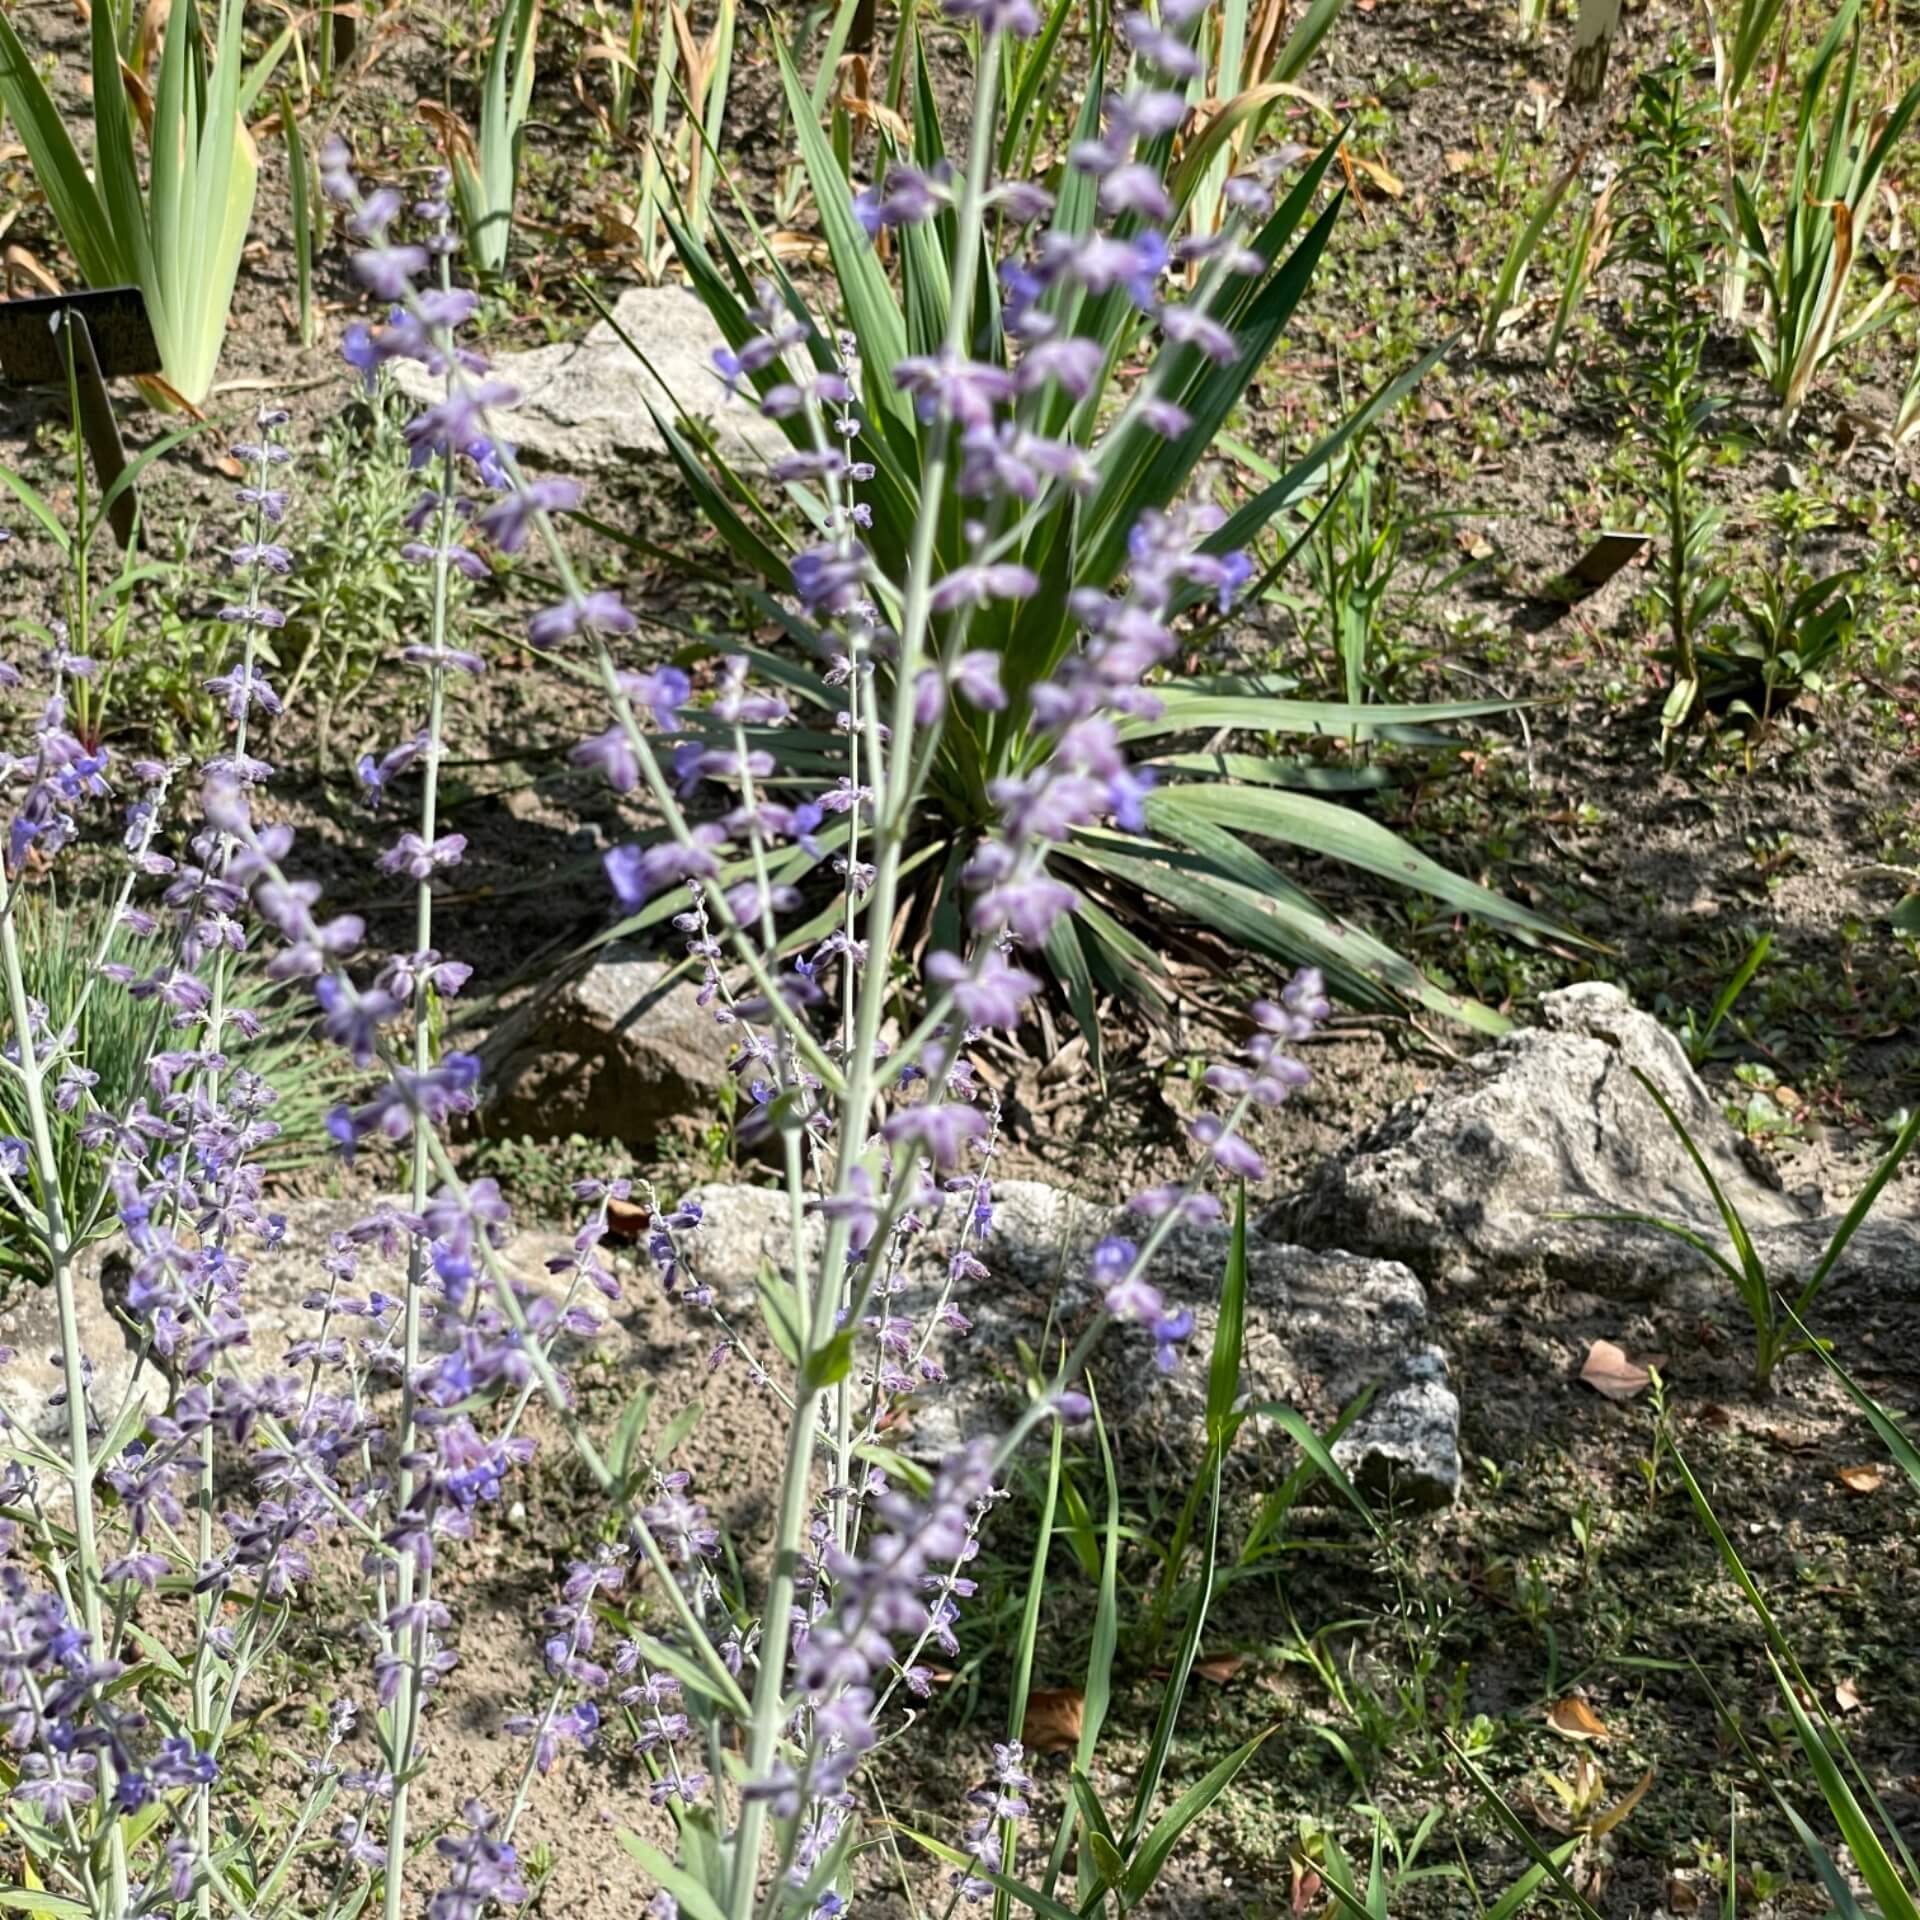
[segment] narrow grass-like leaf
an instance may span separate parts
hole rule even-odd
[[[912,434],[913,419],[910,401],[892,381],[891,369],[907,355],[907,333],[899,305],[870,240],[853,214],[849,186],[813,113],[810,99],[787,48],[776,33],[775,50],[790,115],[850,325],[859,342],[867,406],[876,417],[890,417]]]
[[[1271,1420],[1288,1434],[1314,1468],[1347,1502],[1379,1540],[1387,1538],[1381,1523],[1368,1501],[1337,1462],[1328,1443],[1295,1408],[1281,1402],[1262,1402],[1249,1409],[1249,1416]],[[1348,1412],[1343,1414],[1334,1437],[1366,1403],[1362,1399]]]
[[[692,1920],[727,1920],[718,1901],[705,1885],[684,1870],[652,1844],[629,1830],[623,1828],[616,1831],[616,1840]]]
[[[1867,1419],[1877,1435],[1916,1490],[1920,1492],[1920,1450],[1890,1413],[1858,1384],[1834,1356],[1830,1342],[1816,1339],[1793,1307],[1785,1307],[1785,1311],[1806,1346],[1839,1382]]]
[[[910,1827],[898,1826],[897,1831],[934,1857],[951,1866],[963,1869],[968,1877],[982,1879],[1044,1920],[1083,1920],[1073,1908],[991,1866],[977,1860],[975,1856]]]
[[[1158,788],[1147,796],[1147,819],[1158,828],[1170,817],[1202,820],[1238,833],[1294,844],[1429,894],[1452,910],[1472,913],[1538,937],[1551,938],[1558,932],[1552,923],[1500,895],[1437,864],[1399,836],[1362,813],[1310,795],[1220,783],[1183,783]]]
[[[1794,1682],[1775,1660],[1775,1671],[1781,1694],[1801,1746],[1855,1866],[1871,1892],[1884,1920],[1920,1920],[1920,1909],[1873,1826],[1864,1813],[1818,1731],[1800,1703]]]
[[[106,287],[136,278],[100,196],[33,61],[7,15],[0,12],[0,103],[27,153],[39,185],[63,237],[89,286]]]
[[[1207,1444],[1224,1455],[1232,1439],[1232,1416],[1240,1388],[1249,1277],[1245,1183],[1241,1180],[1236,1187],[1233,1224],[1221,1288],[1216,1332],[1209,1364],[1206,1408]]]
[[[1270,1726],[1235,1750],[1177,1798],[1142,1841],[1128,1862],[1122,1895],[1127,1905],[1137,1905],[1153,1888],[1175,1845],[1191,1824],[1217,1800],[1276,1729]]]

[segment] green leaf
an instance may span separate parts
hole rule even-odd
[[[1604,1920],[1589,1900],[1571,1883],[1562,1869],[1562,1863],[1536,1839],[1476,1761],[1452,1737],[1443,1733],[1442,1737],[1503,1830],[1527,1853],[1560,1898],[1587,1920]]]
[[[626,1481],[637,1461],[637,1447],[650,1415],[653,1393],[652,1385],[643,1385],[629,1399],[616,1425],[608,1451],[608,1465],[617,1480]]]
[[[1458,343],[1457,331],[1375,391],[1288,471],[1235,511],[1207,544],[1206,551],[1224,554],[1249,544],[1278,514],[1291,508],[1320,486],[1349,442],[1365,432],[1396,405]]]
[[[792,1282],[764,1263],[755,1280],[764,1324],[775,1347],[790,1366],[798,1366],[803,1346],[798,1293]]]
[[[630,1830],[622,1828],[616,1831],[616,1840],[655,1881],[660,1888],[672,1896],[690,1920],[727,1920],[721,1904],[705,1885],[686,1872],[657,1848]]]
[[[688,1404],[665,1428],[653,1449],[653,1459],[656,1464],[666,1461],[695,1428],[703,1416],[704,1404],[697,1400]]]
[[[1007,1724],[1009,1742],[1017,1743],[1023,1739],[1041,1611],[1061,1480],[1063,1456],[1063,1423],[1057,1419],[1052,1424],[1048,1477],[1037,1524],[1034,1546],[1013,1657]],[[1001,1822],[1002,1858],[1011,1858],[1018,1822],[1010,1816]],[[1007,1920],[1009,1895],[1005,1889],[996,1889],[993,1909],[996,1920]]]
[[[101,495],[90,532],[90,537],[104,524],[113,505],[126,491],[135,486],[148,467],[188,439],[205,430],[206,422],[194,422],[186,427],[167,433],[139,452],[123,469]]]
[[[1209,1445],[1224,1455],[1233,1438],[1232,1411],[1239,1395],[1249,1274],[1248,1269],[1246,1202],[1245,1182],[1241,1180],[1236,1187],[1234,1218],[1227,1260],[1223,1273],[1215,1339],[1209,1363],[1206,1411]]]
[[[844,1326],[807,1357],[800,1384],[803,1395],[815,1394],[848,1378],[851,1372],[854,1347],[854,1328]]]
[[[1402,957],[1363,930],[1338,920],[1245,848],[1240,850],[1259,875],[1229,874],[1213,856],[1187,855],[1147,840],[1086,829],[1071,842],[1070,856],[1151,896],[1245,948],[1291,964],[1320,966],[1342,997],[1362,1005],[1384,1007],[1415,1001],[1484,1032],[1506,1032],[1508,1023],[1492,1011],[1434,985]]]
[[[1808,1348],[1834,1376],[1863,1413],[1886,1448],[1916,1489],[1920,1491],[1920,1450],[1888,1411],[1851,1377],[1834,1356],[1830,1342],[1816,1339],[1794,1308],[1786,1306],[1785,1311]]]
[[[10,468],[0,464],[0,481],[32,515],[42,530],[55,544],[64,557],[71,556],[72,539],[51,506],[33,487]],[[0,27],[5,26],[4,15],[0,15]]]
[[[1112,580],[1123,561],[1131,529],[1144,510],[1164,506],[1177,494],[1264,363],[1307,288],[1339,213],[1337,196],[1285,263],[1262,287],[1244,323],[1234,328],[1241,351],[1233,362],[1218,367],[1190,347],[1173,352],[1165,379],[1169,396],[1190,415],[1190,424],[1175,439],[1165,440],[1142,424],[1115,428],[1117,440],[1103,447],[1103,475],[1087,505],[1088,541],[1082,567],[1085,582],[1103,586]]]
[[[1066,993],[1076,1026],[1087,1044],[1089,1059],[1097,1080],[1104,1082],[1104,1064],[1101,1023],[1098,1015],[1093,983],[1078,929],[1071,915],[1064,915],[1055,921],[1045,942],[1048,962]]]
[[[1781,1807],[1801,1840],[1829,1897],[1833,1900],[1835,1920],[1880,1920],[1861,1906],[1850,1885],[1828,1852],[1793,1806],[1781,1799]]]
[[[1794,1302],[1794,1312],[1804,1314],[1825,1283],[1848,1244],[1870,1212],[1878,1197],[1920,1137],[1920,1109],[1915,1109],[1902,1126],[1892,1146],[1851,1205],[1829,1241],[1818,1264]]]
[[[1271,1420],[1285,1431],[1315,1468],[1360,1516],[1377,1538],[1384,1540],[1386,1536],[1372,1507],[1337,1462],[1328,1445],[1296,1409],[1282,1402],[1261,1402],[1249,1409],[1249,1416]]]
[[[1678,1113],[1655,1081],[1637,1065],[1631,1071],[1660,1109],[1710,1192],[1740,1265],[1742,1293],[1758,1327],[1764,1331],[1771,1321],[1772,1292],[1764,1266],[1739,1211],[1729,1199]]]
[[[1139,1846],[1128,1864],[1123,1895],[1129,1905],[1138,1903],[1152,1889],[1176,1843],[1195,1819],[1215,1802],[1276,1729],[1269,1726],[1226,1757],[1175,1801]]]
[[[1863,1812],[1821,1736],[1800,1703],[1794,1682],[1775,1660],[1774,1664],[1780,1691],[1802,1747],[1856,1868],[1872,1894],[1884,1920],[1920,1920],[1920,1911],[1878,1835]]]
[[[1072,1908],[990,1866],[976,1860],[972,1855],[910,1827],[899,1825],[896,1830],[926,1852],[949,1865],[964,1869],[969,1877],[983,1880],[1045,1920],[1082,1920]]]
[[[1487,1909],[1484,1920],[1511,1920],[1522,1911],[1549,1877],[1549,1873],[1561,1871],[1584,1843],[1584,1836],[1577,1835],[1550,1851],[1547,1863],[1537,1863],[1530,1867]]]
[[[9,18],[0,12],[0,102],[27,152],[36,178],[63,237],[90,287],[113,286],[135,278],[100,196],[65,127],[63,119]],[[118,79],[117,57],[113,77]]]
[[[789,50],[776,32],[774,44],[789,113],[851,327],[859,342],[867,406],[875,418],[891,418],[911,435],[915,427],[910,400],[892,381],[892,368],[908,354],[905,322],[874,247],[853,213],[849,185],[821,129]]]
[[[1200,820],[1240,833],[1287,842],[1431,895],[1454,911],[1473,913],[1538,937],[1557,937],[1553,924],[1490,889],[1456,875],[1418,851],[1398,835],[1358,811],[1309,795],[1242,787],[1228,783],[1183,783],[1159,787],[1147,795],[1146,811],[1149,824],[1162,831],[1170,820]]]
[[[671,423],[648,401],[648,410],[696,500],[703,521],[717,531],[736,557],[767,583],[780,587],[790,584],[791,576],[788,560],[774,551],[742,518]]]
[[[1133,742],[1179,733],[1235,729],[1341,739],[1357,727],[1368,727],[1375,733],[1399,725],[1425,725],[1489,717],[1514,711],[1516,702],[1495,700],[1436,702],[1423,705],[1356,705],[1243,694],[1222,694],[1175,684],[1154,690],[1164,709],[1158,717],[1127,720],[1119,727],[1122,740]]]
[[[0,1888],[0,1908],[46,1917],[50,1920],[89,1920],[90,1910],[84,1903],[71,1897],[44,1890]]]
[[[1123,1839],[1123,1850],[1131,1850],[1146,1828],[1170,1752],[1174,1732],[1204,1629],[1215,1584],[1221,1512],[1222,1453],[1211,1445],[1208,1450],[1208,1521],[1201,1572],[1174,1664],[1163,1691],[1149,1748],[1138,1782]]]

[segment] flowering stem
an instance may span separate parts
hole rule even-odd
[[[835,1197],[845,1200],[864,1158],[875,1085],[875,1054],[889,983],[884,957],[892,931],[908,811],[915,680],[930,620],[935,537],[944,508],[951,425],[942,419],[930,437],[907,569],[908,587],[894,676],[890,765],[875,772],[875,881],[866,912],[869,964],[861,980],[858,1013],[840,1111]],[[802,1289],[802,1350],[784,1460],[782,1492],[748,1739],[747,1780],[764,1783],[773,1769],[784,1715],[795,1567],[810,1496],[810,1473],[822,1389],[807,1384],[816,1356],[834,1336],[846,1285],[851,1223],[843,1210],[832,1218],[811,1303]],[[993,147],[999,65],[991,50],[978,61],[969,161],[958,215],[951,296],[943,353],[958,358],[967,346]],[[727,1911],[731,1920],[751,1920],[768,1802],[756,1795],[745,1799],[735,1840]],[[836,1508],[836,1525],[845,1535],[845,1502]]]
[[[414,1615],[416,1557],[405,1552],[396,1564],[396,1602],[411,1651],[402,1662],[393,1718],[393,1785],[382,1888],[384,1920],[401,1920],[412,1749],[417,1730],[425,1626]],[[435,545],[427,742],[424,753],[418,832],[423,846],[432,847],[437,834],[437,790],[445,712],[445,656],[456,481],[454,455],[443,454]],[[404,1312],[400,1418],[397,1439],[396,1512],[408,1512],[413,1501],[417,1371],[419,1366],[421,1294],[425,1278],[425,1252],[421,1235],[410,1236]],[[431,966],[423,957],[434,941],[431,868],[417,881],[414,986],[412,1015],[413,1067],[423,1077],[431,1067]],[[410,1207],[416,1218],[425,1210],[430,1188],[429,1128],[423,1117],[413,1129]]]
[[[80,1341],[71,1244],[64,1213],[60,1168],[44,1096],[44,1063],[38,1058],[16,924],[17,883],[0,861],[0,955],[13,1022],[46,1233],[46,1247],[57,1312],[68,1425],[66,1466],[72,1504],[81,1612],[93,1663],[105,1662],[109,1649],[102,1630],[97,1542],[85,1364]],[[103,1920],[119,1920],[125,1910],[127,1891],[124,1840],[118,1818],[107,1816],[107,1889]],[[97,1759],[102,1808],[111,1802],[113,1775],[111,1755],[103,1750]]]

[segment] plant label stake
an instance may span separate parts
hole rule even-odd
[[[1603,530],[1593,544],[1568,572],[1567,579],[1582,590],[1580,597],[1598,590],[1651,546],[1652,537],[1646,533]]]
[[[0,302],[0,362],[10,383],[25,386],[66,385],[71,377],[81,427],[102,492],[110,490],[126,471],[127,461],[105,379],[160,372],[161,360],[140,288],[124,287]],[[134,489],[130,484],[112,501],[108,516],[123,550],[133,544],[137,505]]]

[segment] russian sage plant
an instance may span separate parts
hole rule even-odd
[[[1329,1012],[1315,971],[1251,1005],[1242,1055],[1209,1071],[1217,1109],[1193,1118],[1191,1177],[1131,1196],[1137,1227],[1094,1248],[1070,1348],[1007,1432],[917,1468],[887,1444],[893,1425],[958,1364],[969,1302],[990,1279],[998,1108],[975,1049],[1020,1025],[1040,983],[1029,963],[1083,898],[1050,865],[1067,834],[1135,819],[1145,784],[1124,741],[1162,715],[1156,684],[1189,607],[1227,606],[1251,574],[1216,505],[1176,501],[1140,515],[1108,580],[1050,579],[973,534],[965,556],[936,564],[938,526],[1012,512],[1053,480],[1052,443],[1013,424],[1023,396],[1070,400],[1084,356],[1025,334],[1009,371],[969,355],[991,224],[1038,208],[1036,189],[992,177],[993,93],[1004,50],[1039,27],[1028,0],[945,0],[980,37],[981,133],[951,192],[953,295],[931,350],[860,371],[769,293],[728,369],[765,376],[763,409],[805,423],[820,537],[796,558],[785,591],[828,642],[816,690],[790,659],[738,654],[699,699],[681,669],[632,663],[636,614],[583,576],[554,525],[580,488],[522,474],[510,443],[512,391],[457,334],[479,301],[454,281],[448,180],[417,204],[360,183],[340,142],[320,155],[322,185],[361,244],[354,271],[391,317],[354,346],[356,361],[419,360],[445,389],[406,429],[423,487],[406,554],[431,583],[431,620],[392,664],[417,676],[418,729],[360,764],[370,804],[413,807],[377,864],[414,887],[409,945],[372,955],[357,917],[328,913],[275,806],[254,723],[280,704],[263,663],[288,495],[275,415],[246,448],[229,656],[211,681],[231,731],[198,776],[199,815],[175,841],[164,789],[183,769],[114,765],[70,734],[58,692],[41,711],[33,752],[4,764],[10,813],[0,931],[24,1133],[0,1142],[0,1176],[57,1306],[64,1391],[52,1433],[7,1425],[0,1503],[0,1693],[6,1818],[33,1870],[36,1910],[86,1920],[179,1911],[393,1920],[426,1892],[434,1920],[475,1920],[530,1897],[516,1838],[536,1781],[570,1749],[615,1740],[645,1768],[679,1838],[674,1853],[622,1836],[658,1887],[651,1912],[733,1920],[844,1912],[857,1898],[867,1768],[931,1688],[926,1649],[950,1649],[977,1548],[1022,1443],[1092,1412],[1084,1369],[1111,1327],[1130,1326],[1145,1373],[1178,1365],[1194,1319],[1149,1277],[1175,1226],[1219,1216],[1209,1178],[1260,1179],[1246,1116],[1281,1104],[1307,1078],[1291,1051]],[[439,1049],[437,1007],[468,975],[438,944],[435,888],[466,851],[441,818],[439,775],[457,686],[486,667],[456,626],[451,582],[487,569],[481,542],[511,553],[537,541],[561,590],[527,625],[531,646],[599,688],[606,723],[575,754],[658,820],[605,861],[612,898],[680,936],[732,1045],[739,1105],[777,1163],[792,1245],[759,1327],[736,1324],[702,1263],[699,1204],[649,1192],[648,1264],[665,1295],[713,1327],[713,1357],[783,1409],[787,1436],[761,1590],[748,1598],[719,1579],[720,1532],[685,1475],[642,1447],[646,1383],[608,1437],[591,1432],[561,1374],[561,1340],[592,1341],[620,1285],[601,1245],[629,1182],[583,1181],[574,1251],[535,1282],[516,1276],[500,1191],[459,1171],[445,1129],[473,1101],[478,1061]],[[433,1695],[455,1663],[445,1571],[532,1456],[538,1396],[608,1513],[544,1617],[539,1696],[509,1727],[524,1743],[511,1797],[429,1821],[414,1796],[441,1757]],[[232,983],[247,950],[296,984],[365,1089],[328,1121],[340,1150],[398,1149],[404,1190],[332,1236],[306,1330],[250,1360],[249,1276],[290,1231],[267,1203],[260,1156],[275,1134],[275,1090],[229,1057],[247,1022]],[[100,967],[100,987],[166,1011],[140,1090],[115,1100],[27,993],[18,937],[20,895],[88,822],[127,805],[119,916],[140,957]],[[974,619],[1051,597],[1076,635],[1024,684],[1035,747],[993,790],[943,937],[920,956],[894,945],[919,806],[948,729],[990,726],[1007,705],[1004,656],[973,643]],[[294,1599],[344,1559],[367,1657],[359,1682],[316,1710],[302,1781],[269,1818],[230,1752],[242,1694],[299,1629]],[[125,1386],[81,1345],[79,1237],[57,1160],[53,1112],[77,1112],[130,1273],[113,1302],[133,1358]],[[1032,1778],[1010,1741],[932,1872],[941,1901],[1051,1901],[1018,1876]],[[1190,1792],[1153,1820],[1171,1717],[1121,1836],[1082,1826],[1084,1912],[1143,1897],[1200,1801]],[[862,397],[885,389],[908,396],[930,449],[903,551],[870,546]],[[1108,106],[1116,141],[1163,117],[1197,7],[1127,21],[1145,80]],[[793,699],[827,703],[850,770],[810,781]],[[1217,293],[1251,270],[1230,227],[1201,279]],[[1134,422],[1154,438],[1184,432],[1148,374]],[[1201,295],[1177,324],[1198,341],[1226,328]],[[1238,1358],[1208,1396],[1228,1418]],[[1253,180],[1225,198],[1257,210],[1267,189]]]
[[[886,557],[882,616],[896,624],[936,576],[956,583],[920,616],[941,650],[955,633],[999,683],[998,705],[945,722],[927,739],[928,777],[916,787],[920,860],[905,885],[916,918],[949,923],[960,875],[1006,784],[1026,781],[1051,750],[1051,716],[1033,700],[1084,634],[1083,608],[1114,599],[1135,544],[1173,526],[1199,562],[1173,589],[1171,612],[1212,612],[1189,628],[1199,670],[1159,675],[1154,715],[1120,715],[1115,747],[1129,763],[1134,799],[1106,820],[1065,826],[1053,860],[1078,897],[1030,963],[1057,983],[1089,1036],[1102,993],[1164,1011],[1171,989],[1154,941],[1170,918],[1228,949],[1321,968],[1343,997],[1371,1006],[1421,1003],[1492,1031],[1500,1017],[1436,985],[1390,945],[1325,907],[1271,849],[1301,849],[1537,937],[1547,925],[1522,907],[1440,865],[1363,811],[1324,797],[1324,762],[1307,753],[1184,751],[1195,735],[1324,740],[1365,724],[1426,725],[1499,711],[1497,700],[1370,712],[1290,696],[1291,678],[1237,671],[1214,651],[1232,604],[1265,594],[1291,557],[1290,511],[1323,489],[1344,446],[1398,401],[1451,343],[1434,348],[1351,411],[1271,482],[1227,511],[1208,456],[1297,313],[1337,222],[1339,196],[1321,197],[1339,142],[1313,157],[1279,144],[1228,164],[1282,95],[1262,85],[1208,118],[1189,109],[1235,7],[1180,6],[1157,22],[1083,9],[1089,74],[1056,192],[991,169],[1019,152],[1024,124],[1050,85],[1075,8],[1056,4],[1030,48],[995,42],[999,71],[978,51],[974,97],[950,117],[967,150],[952,154],[918,31],[904,29],[900,51],[913,117],[875,126],[874,178],[855,190],[790,55],[776,43],[786,98],[816,202],[840,312],[828,314],[767,249],[761,279],[724,233],[670,223],[681,266],[729,344],[721,371],[741,396],[773,411],[790,445],[770,470],[791,511],[783,518],[762,506],[759,479],[663,417],[659,428],[705,520],[725,541],[744,616],[831,655],[845,574],[826,532],[847,488],[824,484],[827,455],[858,468],[856,508],[868,549]],[[856,703],[842,687],[804,689],[815,762],[858,787]],[[807,590],[798,609],[785,599],[795,571]]]

